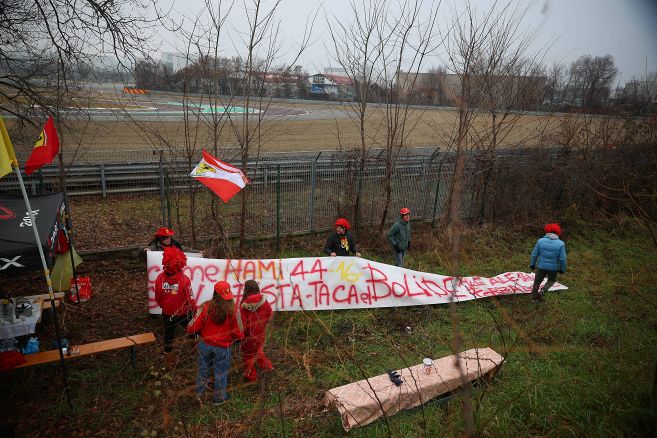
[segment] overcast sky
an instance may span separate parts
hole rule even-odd
[[[598,56],[612,54],[620,73],[618,80],[621,84],[634,77],[640,78],[646,72],[657,71],[657,0],[534,0],[520,2],[528,8],[523,21],[524,30],[534,35],[536,51],[546,44],[550,46],[545,58],[546,63],[557,62],[569,64],[583,54]],[[303,37],[304,25],[309,17],[318,12],[313,32],[313,43],[298,62],[312,74],[322,70],[331,64],[327,50],[331,45],[325,18],[345,20],[349,18],[349,0],[282,0],[277,14],[285,40],[280,63],[289,62],[295,43]],[[250,0],[236,0],[232,7],[222,50],[223,56],[232,56],[240,52],[240,32],[246,28],[242,13],[245,3],[249,4]],[[184,14],[187,18],[199,15],[203,19],[210,15],[203,11],[205,0],[170,0],[174,2],[174,13]],[[456,0],[443,0],[440,6],[440,21],[442,30],[455,14],[462,10],[463,3]],[[184,51],[184,44],[179,34],[164,36],[164,42],[161,46],[161,51]],[[426,68],[449,64],[444,53],[437,52],[435,56],[428,58],[425,64]],[[473,9],[481,12],[490,7],[492,0],[472,0]],[[435,3],[425,1],[426,12]],[[231,3],[223,2],[224,10]],[[209,0],[216,5],[219,0]]]

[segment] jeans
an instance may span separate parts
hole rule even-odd
[[[198,344],[199,356],[199,370],[196,382],[196,390],[197,394],[204,393],[209,386],[209,382],[214,372],[214,394],[213,398],[214,402],[219,402],[227,400],[228,396],[226,392],[228,372],[230,367],[231,355],[230,347],[224,348],[206,344],[202,339]]]
[[[536,298],[540,295],[542,295],[549,290],[550,287],[556,282],[557,276],[557,271],[549,271],[537,268],[531,294],[532,298]],[[542,290],[539,295],[539,288],[542,282],[547,275],[548,280],[545,284]]]
[[[404,258],[406,253],[406,249],[400,252],[397,252],[393,247],[393,256],[395,261],[395,265],[399,267],[403,267],[404,263]]]

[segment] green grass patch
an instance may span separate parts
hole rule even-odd
[[[456,313],[465,348],[489,346],[507,358],[502,370],[491,382],[478,384],[473,396],[475,422],[479,436],[652,436],[657,419],[654,383],[656,365],[657,325],[655,249],[639,228],[614,229],[614,224],[576,223],[570,225],[566,237],[569,261],[568,272],[559,278],[570,290],[548,293],[543,304],[531,303],[528,296],[501,297],[457,304]],[[170,375],[160,370],[161,358],[154,353],[144,359],[136,372],[108,359],[73,371],[76,405],[81,413],[76,423],[66,412],[61,391],[49,390],[44,381],[52,379],[51,387],[58,388],[56,367],[21,371],[20,384],[3,376],[2,384],[14,404],[3,402],[0,408],[14,416],[19,410],[39,407],[42,420],[36,426],[43,433],[54,431],[41,426],[49,421],[92,433],[108,430],[115,436],[136,436],[144,433],[173,436],[200,436],[216,434],[265,437],[294,436],[332,437],[344,435],[336,409],[324,409],[321,398],[328,389],[393,369],[419,363],[423,357],[442,357],[450,354],[453,340],[452,321],[448,305],[437,305],[386,309],[276,314],[266,348],[276,367],[262,393],[258,385],[247,385],[239,379],[240,369],[232,370],[230,380],[231,402],[218,407],[197,401],[189,390],[195,378],[196,360],[191,346],[185,349],[189,357]],[[524,230],[489,227],[486,231],[468,230],[463,237],[461,274],[489,276],[508,271],[527,270],[530,252],[537,237]],[[356,437],[400,436],[457,436],[464,431],[463,396],[459,392],[448,399],[434,401],[350,432]],[[418,230],[408,262],[411,269],[447,274],[447,244],[429,229]],[[283,258],[309,255],[304,248],[323,244],[323,236],[299,240],[287,239]],[[389,258],[384,248],[367,255],[384,262]],[[165,430],[163,416],[165,410],[171,418]]]

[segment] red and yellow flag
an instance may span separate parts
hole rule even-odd
[[[0,178],[4,176],[12,171],[12,165],[18,167],[17,161],[11,141],[9,137],[2,117],[0,115]]]
[[[43,166],[52,162],[52,161],[58,152],[59,144],[59,139],[54,124],[53,116],[50,116],[43,129],[38,140],[35,145],[31,154],[25,164],[25,173],[29,175]]]
[[[209,188],[226,203],[250,182],[241,170],[217,159],[203,150],[203,158],[199,164],[193,170],[190,175]]]

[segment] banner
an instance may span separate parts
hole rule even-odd
[[[530,293],[534,278],[534,273],[509,272],[490,278],[476,277],[463,277],[458,280],[452,277],[401,268],[356,257],[310,257],[304,258],[250,260],[235,260],[188,258],[187,265],[183,272],[191,279],[193,292],[197,305],[211,299],[215,282],[223,280],[231,284],[233,295],[239,302],[244,281],[254,279],[258,282],[262,293],[266,295],[274,310],[281,311],[354,309],[421,305],[449,303],[452,299],[458,302],[493,296]],[[162,270],[162,251],[148,251],[147,256],[148,290],[149,313],[160,314],[161,310],[154,299],[155,280]],[[550,290],[565,290],[566,286],[556,283]]]

